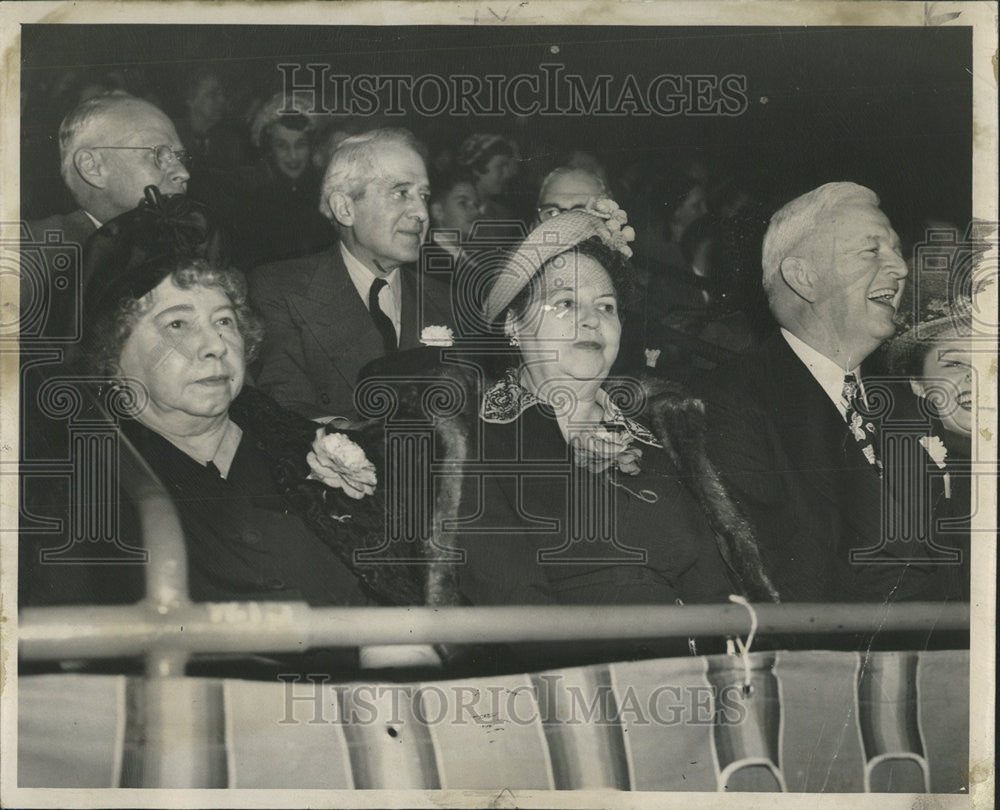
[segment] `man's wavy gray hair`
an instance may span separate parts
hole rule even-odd
[[[335,192],[341,192],[354,199],[361,199],[369,183],[375,178],[378,170],[378,150],[380,146],[391,145],[403,146],[413,150],[426,162],[427,156],[425,147],[410,131],[400,128],[383,128],[369,131],[345,139],[334,152],[327,167],[322,184],[319,206],[320,212],[329,220],[334,221],[334,215],[329,203],[329,197]]]
[[[830,182],[810,191],[790,201],[773,215],[763,240],[762,255],[763,277],[763,287],[769,299],[773,296],[780,274],[780,265],[783,259],[791,255],[814,228],[825,223],[831,210],[847,202],[879,206],[879,198],[872,190],[852,182]]]

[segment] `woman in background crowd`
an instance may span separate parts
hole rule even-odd
[[[303,256],[321,251],[335,241],[335,234],[330,224],[319,211],[319,193],[324,167],[317,168],[312,159],[317,126],[302,99],[292,98],[292,111],[285,111],[285,94],[279,93],[266,102],[257,113],[251,128],[251,142],[258,151],[259,161],[253,171],[242,173],[242,190],[236,203],[239,212],[231,224],[236,264],[245,270],[270,262]]]
[[[516,211],[507,196],[511,182],[516,177],[518,169],[514,149],[510,142],[496,134],[475,134],[464,139],[454,163],[461,169],[471,173],[475,181],[476,191],[482,206],[483,219],[513,219]]]

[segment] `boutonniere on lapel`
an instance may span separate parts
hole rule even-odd
[[[639,462],[642,455],[642,449],[632,446],[634,438],[629,432],[623,430],[615,431],[602,426],[573,437],[571,443],[575,464],[596,473],[602,472],[612,466],[624,474],[633,476],[639,474],[640,470]]]
[[[363,449],[344,434],[337,432],[327,433],[324,426],[317,430],[316,437],[307,456],[307,462],[311,471],[307,478],[320,481],[329,487],[340,489],[351,498],[359,499],[374,493],[377,480],[375,465],[367,458]]]
[[[919,439],[920,444],[935,463],[939,469],[946,469],[947,449],[940,437],[933,435],[931,436],[924,436]],[[943,478],[945,490],[945,497],[950,499],[950,474],[946,472]]]
[[[445,347],[449,347],[453,346],[454,340],[454,335],[452,329],[447,326],[441,325],[424,326],[420,336],[420,342],[427,346]]]

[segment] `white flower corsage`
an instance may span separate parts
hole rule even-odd
[[[572,442],[574,462],[577,466],[584,467],[596,473],[604,470],[613,465],[622,473],[634,476],[640,472],[639,462],[643,451],[637,447],[632,447],[632,437],[625,432],[613,432],[601,427],[593,431],[573,437]]]
[[[937,436],[924,436],[919,439],[920,444],[940,469],[944,469],[947,455],[947,450],[941,438]]]
[[[311,450],[306,457],[311,471],[308,478],[320,481],[330,487],[341,489],[351,498],[359,499],[374,493],[377,480],[375,466],[366,456],[364,450],[344,434],[339,432],[327,433],[325,428],[321,427],[317,431]]]
[[[935,463],[939,469],[945,469],[946,465],[947,449],[940,437],[932,435],[922,437],[918,440],[920,444]],[[943,478],[945,494],[946,499],[950,499],[951,494],[950,483],[950,473],[946,472]]]
[[[599,235],[607,245],[620,252],[627,258],[631,258],[633,254],[628,243],[634,241],[636,237],[634,229],[627,224],[628,218],[627,213],[613,200],[605,198],[594,202],[586,211],[600,218],[605,221],[605,227]]]
[[[454,342],[454,335],[452,329],[447,326],[441,325],[424,326],[420,336],[420,342],[428,346],[447,347],[451,347]]]

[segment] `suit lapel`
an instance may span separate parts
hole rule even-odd
[[[430,277],[420,277],[418,266],[407,265],[400,268],[402,287],[402,311],[400,349],[408,349],[420,346],[420,335],[424,327],[435,325],[440,325],[454,328],[454,322],[450,314],[450,290],[448,286]]]
[[[781,335],[777,334],[771,338],[765,350],[772,363],[769,384],[775,416],[782,432],[782,440],[795,468],[801,470],[805,483],[835,503],[840,513],[862,536],[877,539],[881,532],[881,486],[877,471],[867,461],[836,407],[809,371],[793,352]]]
[[[339,246],[335,246],[318,257],[316,269],[304,295],[294,294],[289,296],[290,303],[298,312],[310,335],[321,348],[346,385],[353,387],[358,369],[372,357],[372,346],[381,346],[381,338],[344,265]]]

